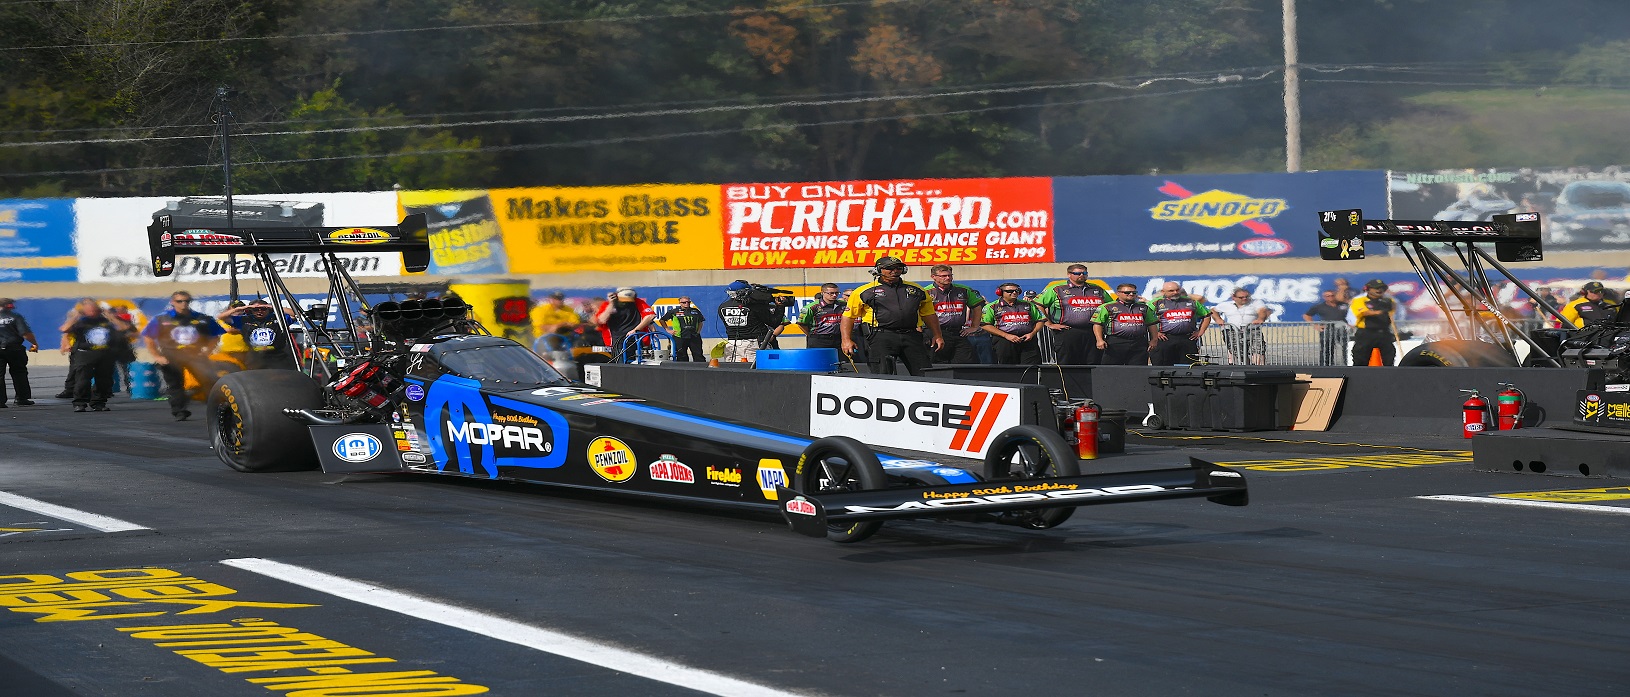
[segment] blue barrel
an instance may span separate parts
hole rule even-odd
[[[836,370],[839,358],[838,350],[831,348],[816,348],[814,349],[779,350],[760,350],[756,352],[756,368],[763,370],[806,371],[813,372],[832,372]]]
[[[132,362],[130,366],[131,383],[130,388],[131,398],[135,400],[155,400],[161,395],[161,375],[155,364],[147,362]]]

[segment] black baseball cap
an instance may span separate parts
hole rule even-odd
[[[1597,281],[1590,281],[1582,286],[1582,291],[1589,292],[1602,292],[1605,290],[1605,286],[1601,283]]]
[[[1388,284],[1379,279],[1371,279],[1365,283],[1364,287],[1384,290],[1388,288]]]

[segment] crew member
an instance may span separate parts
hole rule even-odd
[[[563,292],[555,291],[532,309],[531,316],[534,336],[541,337],[550,334],[565,334],[580,324],[580,319],[575,311],[565,305],[566,296]]]
[[[75,380],[73,402],[75,412],[96,411],[108,411],[107,402],[113,392],[117,345],[127,341],[124,333],[130,329],[130,325],[117,318],[105,314],[97,301],[91,298],[82,298],[77,305],[78,317],[60,327],[63,335],[62,353],[71,353],[70,362]]]
[[[625,346],[626,337],[632,333],[645,331],[656,319],[654,311],[645,300],[639,298],[635,289],[630,287],[623,287],[608,295],[595,314],[595,322],[601,326],[602,337],[613,353],[613,363],[632,363],[638,356],[639,347]]]
[[[691,299],[686,295],[677,299],[678,305],[665,313],[659,321],[671,328],[674,336],[676,360],[680,362],[705,362],[701,332],[701,327],[706,317],[692,305]]]
[[[1589,281],[1581,287],[1581,296],[1571,301],[1561,309],[1561,314],[1576,328],[1582,328],[1588,325],[1611,321],[1618,310],[1618,304],[1605,297],[1606,288],[1600,281]]]
[[[1352,353],[1352,366],[1368,365],[1371,354],[1377,349],[1381,351],[1382,365],[1394,365],[1395,350],[1394,315],[1396,311],[1396,303],[1385,295],[1388,285],[1379,279],[1372,279],[1364,285],[1365,294],[1351,300],[1350,311],[1356,322]]]
[[[1160,366],[1168,366],[1193,363],[1192,357],[1199,353],[1199,340],[1211,322],[1212,316],[1204,304],[1186,295],[1178,283],[1169,281],[1163,284],[1161,290],[1162,296],[1149,305],[1159,323],[1153,334],[1155,342],[1149,357],[1149,364]]]
[[[1098,309],[1093,327],[1097,346],[1103,353],[1102,365],[1148,365],[1150,351],[1155,341],[1150,328],[1159,324],[1151,307],[1137,300],[1137,287],[1131,284],[1120,284],[1116,290],[1117,300],[1101,305]]]
[[[10,298],[0,298],[0,357],[9,371],[18,406],[33,406],[27,368],[28,352],[38,353],[39,344],[26,320],[15,311],[15,301]],[[4,375],[0,375],[0,408],[5,408],[7,399]]]
[[[190,396],[185,388],[185,374],[190,371],[199,383],[207,388],[213,386],[216,374],[209,359],[224,331],[215,318],[192,310],[193,297],[185,291],[177,291],[170,297],[171,309],[153,317],[142,331],[144,341],[166,382],[166,391],[172,416],[177,420],[184,420],[192,416],[189,410]]]
[[[853,326],[857,321],[871,323],[875,327],[867,343],[866,352],[873,373],[882,373],[887,358],[892,356],[905,363],[909,374],[921,377],[930,363],[929,349],[938,352],[944,345],[933,302],[923,288],[902,280],[908,266],[896,257],[883,256],[875,262],[873,274],[877,279],[854,290],[840,328],[843,353],[854,353]],[[932,338],[926,347],[921,333],[924,326],[928,328]]]
[[[1102,357],[1094,337],[1094,319],[1100,306],[1113,298],[1109,286],[1102,281],[1088,278],[1087,267],[1082,264],[1072,264],[1067,269],[1067,280],[1051,282],[1036,299],[1049,315],[1048,328],[1056,332],[1057,363],[1071,365],[1090,365],[1100,363]]]
[[[1346,319],[1349,304],[1339,301],[1335,290],[1324,290],[1321,294],[1321,302],[1311,306],[1303,315],[1304,321],[1317,323],[1320,343],[1320,365],[1339,365],[1341,351],[1347,342],[1348,330]]]
[[[274,369],[293,369],[295,365],[288,336],[268,301],[263,298],[256,298],[246,305],[231,307],[218,314],[216,318],[227,326],[227,333],[241,335],[248,350],[242,358],[246,370]]]
[[[961,284],[954,283],[954,271],[950,265],[941,264],[931,267],[932,284],[925,288],[934,304],[943,344],[932,356],[934,363],[969,364],[978,362],[975,347],[969,338],[976,334],[983,333],[981,326],[986,300],[978,291]]]
[[[984,331],[995,337],[994,348],[996,364],[1019,365],[1038,365],[1042,359],[1036,337],[1046,319],[1040,307],[1035,303],[1022,299],[1020,286],[1012,283],[1005,283],[997,288],[998,300],[986,306],[982,319]]]
[[[807,337],[806,344],[807,348],[827,348],[838,349],[841,345],[841,328],[842,318],[848,308],[846,302],[839,298],[839,287],[834,283],[825,283],[820,287],[820,291],[816,298],[800,313],[797,324],[803,329]]]
[[[726,287],[727,300],[718,307],[717,314],[725,328],[726,336],[724,362],[754,362],[758,349],[768,348],[788,325],[784,313],[768,299],[753,298],[753,285],[744,280],[736,280]]]

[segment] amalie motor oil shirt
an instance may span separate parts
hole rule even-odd
[[[986,324],[994,325],[1000,330],[1009,334],[1022,336],[1031,332],[1037,324],[1045,319],[1038,305],[1028,301],[1018,300],[1012,303],[999,302],[986,305],[983,320]]]
[[[1101,305],[1094,321],[1105,326],[1107,336],[1124,339],[1142,339],[1148,337],[1148,326],[1157,322],[1153,312],[1146,304],[1136,302],[1132,303],[1114,302]]]

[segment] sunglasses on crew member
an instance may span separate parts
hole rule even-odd
[[[1069,271],[1068,274],[1071,275],[1087,275],[1087,271]]]
[[[1003,288],[998,291],[1004,293],[1019,293],[1021,289],[1017,288]]]

